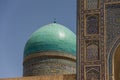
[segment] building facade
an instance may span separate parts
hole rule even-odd
[[[120,80],[120,70],[119,61],[120,53],[119,55],[120,47],[120,7],[120,0],[77,0],[77,41],[78,45],[77,52],[78,50],[77,59],[77,72],[77,80]]]
[[[120,0],[77,0],[77,80],[120,80],[120,28]],[[59,36],[54,35],[59,33],[53,33],[56,32],[54,31],[58,32],[58,28],[62,29],[61,28],[59,24],[54,23],[49,25],[49,27],[54,27],[56,28],[52,28],[52,32],[48,27],[46,32],[42,32],[45,30],[35,32],[27,43],[25,47],[24,56],[24,60],[23,64],[24,68],[23,73],[24,78],[22,78],[0,79],[1,80],[53,80],[75,80],[76,78],[76,58],[74,54],[76,49],[75,45],[76,45],[75,41],[73,34],[69,33],[69,31],[65,29],[62,30],[63,32],[60,31]],[[26,76],[39,76],[37,77],[24,77]],[[70,41],[72,37],[73,40],[74,38],[74,41]],[[53,36],[49,35],[51,32]],[[65,34],[62,34],[64,33],[65,30]],[[48,35],[50,36],[46,37]],[[73,74],[75,75],[70,75]]]

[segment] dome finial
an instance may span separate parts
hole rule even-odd
[[[54,23],[56,23],[56,18],[54,18]]]

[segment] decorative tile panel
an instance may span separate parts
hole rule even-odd
[[[116,40],[120,35],[120,4],[110,4],[112,5],[107,5],[106,8],[106,25],[107,39],[107,53],[109,53],[109,51],[112,45],[113,47],[114,43]]]
[[[112,76],[113,78],[113,74],[112,70],[113,72],[112,68],[113,69],[112,65],[113,61],[112,63],[114,52],[114,51],[120,42],[120,3],[117,3],[117,2],[113,4],[106,4],[105,9],[105,17],[106,23],[105,21],[106,27],[106,36],[107,36],[106,40],[107,44],[106,46],[107,50],[106,48],[107,52],[107,54],[109,58],[107,59],[109,59],[108,64],[109,72],[109,76],[110,80],[113,80]],[[116,2],[114,1],[119,1],[117,0],[108,0],[112,2],[112,1]]]
[[[87,10],[91,9],[95,9],[99,8],[99,0],[86,0],[86,9],[89,9]]]
[[[87,34],[98,34],[99,32],[99,15],[87,15],[86,18],[86,30]]]
[[[89,67],[86,67],[86,80],[100,80],[100,67],[98,66],[93,66]]]
[[[87,46],[86,47],[86,60],[88,61],[92,61],[99,60],[99,56],[100,58],[99,54],[99,50],[98,41],[93,41],[95,40],[91,41],[86,41]]]
[[[78,36],[79,34],[78,41],[78,48],[79,46],[78,53],[79,55],[78,60],[79,64],[78,67],[78,71],[77,80],[109,80],[105,77],[107,77],[106,68],[106,59],[105,54],[106,56],[105,48],[106,50],[105,39],[105,34],[104,17],[104,6],[105,0],[77,0],[79,1],[78,6]],[[95,65],[99,65],[99,70],[98,70],[93,66],[97,66]],[[91,70],[87,71],[86,66],[89,66]],[[87,41],[89,42],[86,42]],[[89,54],[90,53],[92,54]]]

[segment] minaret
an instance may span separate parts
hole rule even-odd
[[[107,61],[106,60],[106,39],[105,34],[104,17],[104,4],[106,0],[77,0],[77,44],[78,42],[77,53],[78,53],[77,56],[77,80],[107,80],[107,74],[106,65]]]

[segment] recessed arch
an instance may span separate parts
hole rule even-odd
[[[115,79],[115,73],[117,73],[117,72],[115,72],[116,65],[114,65],[119,61],[117,61],[117,57],[116,56],[118,56],[120,60],[120,55],[118,55],[118,52],[119,52],[119,54],[120,54],[120,51],[117,51],[120,50],[120,37],[117,38],[116,41],[114,41],[114,45],[111,48],[110,52],[108,53],[108,72],[109,72],[109,78],[110,78],[110,80],[120,80],[120,79]],[[116,63],[113,62],[116,62]],[[120,68],[120,65],[119,68]],[[116,58],[115,57],[116,57]],[[116,61],[117,61],[117,62]],[[117,66],[118,66],[118,65]]]
[[[99,60],[99,56],[98,45],[94,44],[89,45],[87,46],[86,55],[86,59],[89,61]]]
[[[119,77],[120,73],[120,45],[116,48],[113,58],[113,68],[114,80],[120,80],[120,75]]]
[[[89,69],[91,70],[87,71],[86,77],[86,80],[99,80],[100,78],[100,72],[93,68],[94,69]]]

